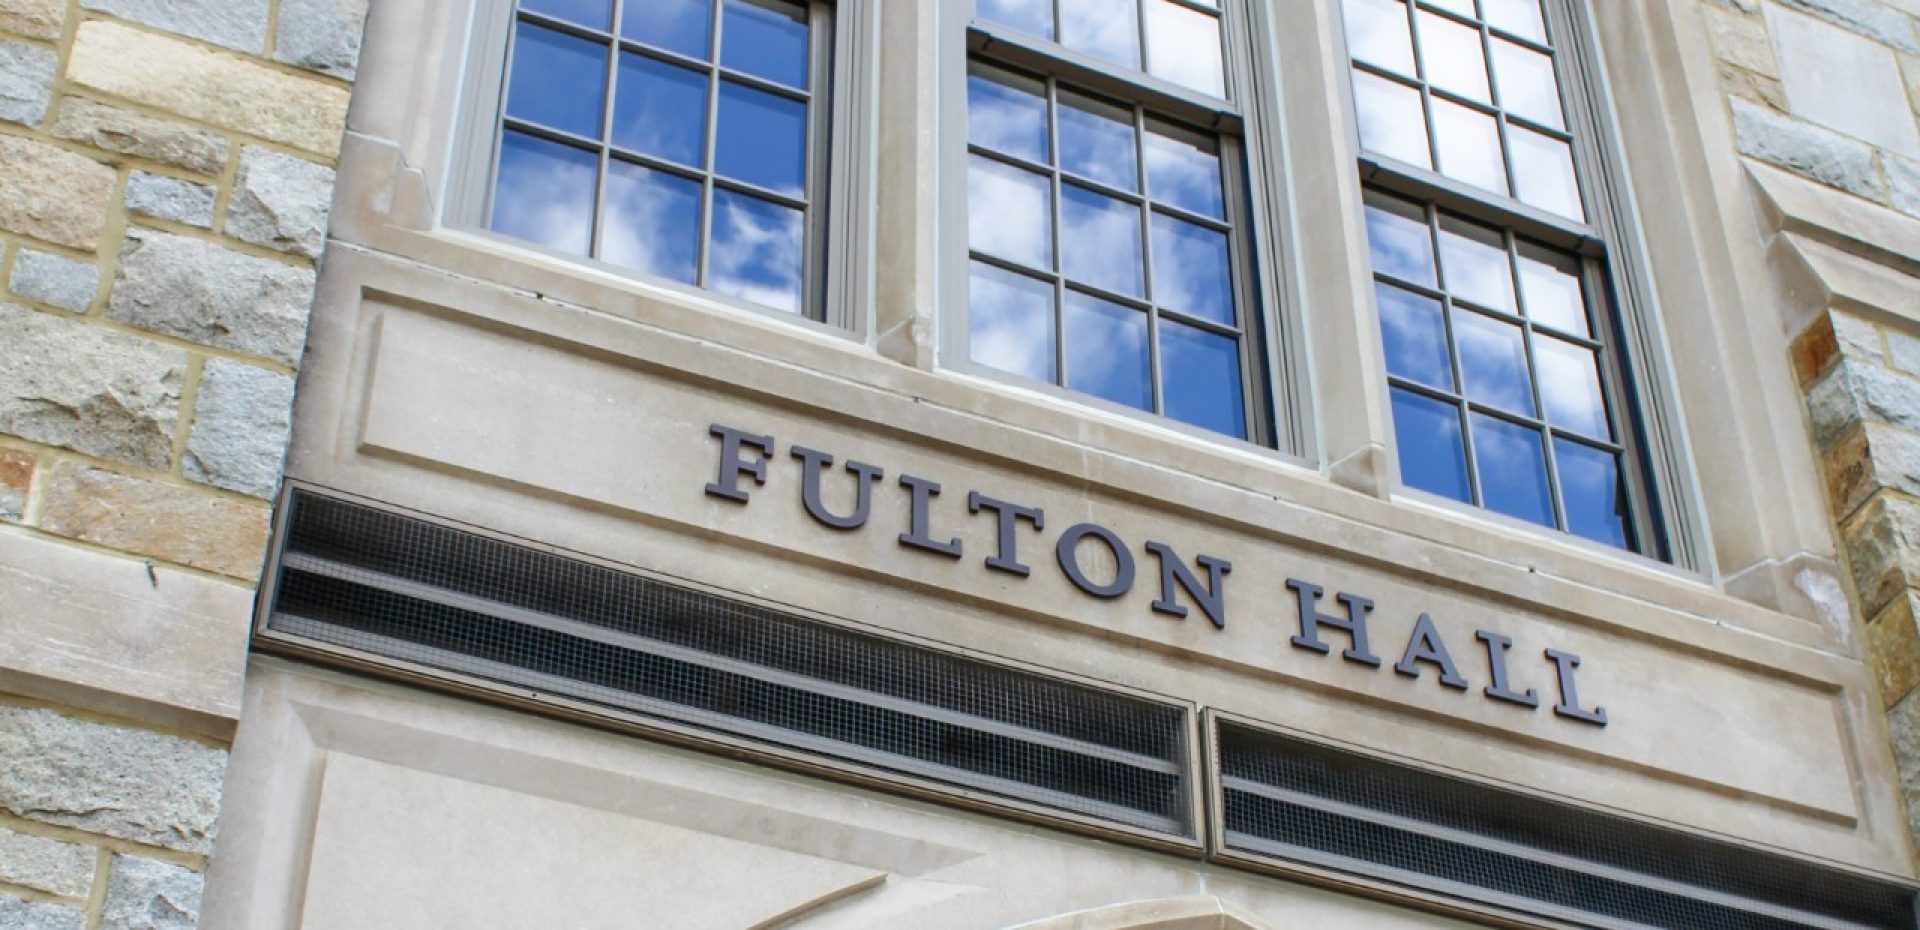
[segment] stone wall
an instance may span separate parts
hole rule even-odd
[[[226,750],[237,716],[249,616],[286,444],[294,374],[301,358],[366,0],[0,0],[0,626],[0,927],[191,927],[215,830]]]

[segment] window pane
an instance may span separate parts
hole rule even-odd
[[[1542,325],[1580,336],[1590,336],[1582,285],[1579,275],[1579,261],[1570,256],[1522,241],[1519,251],[1520,290],[1526,313],[1536,326]]]
[[[971,62],[968,83],[968,138],[970,143],[1043,164],[1049,161],[1047,110],[1044,85],[1039,81]]]
[[[607,30],[610,19],[611,0],[521,0],[520,6],[522,10],[543,14],[600,30]]]
[[[1554,451],[1568,531],[1620,549],[1631,545],[1627,500],[1618,458],[1615,454],[1563,439],[1554,439]]]
[[[1218,218],[1225,217],[1218,143],[1215,138],[1149,119],[1144,140],[1148,185],[1151,197],[1158,202],[1170,204],[1192,212]]]
[[[1137,191],[1139,187],[1132,112],[1117,106],[1063,90],[1059,94],[1058,129],[1062,169],[1127,191]],[[1044,135],[1044,109],[1041,114],[1041,130]]]
[[[1512,312],[1514,306],[1512,277],[1502,234],[1496,230],[1444,215],[1441,220],[1440,249],[1445,288],[1455,299],[1464,299],[1489,308]]]
[[[1502,108],[1512,114],[1555,128],[1564,128],[1557,83],[1551,58],[1513,43],[1496,38],[1491,40],[1493,65]]]
[[[1144,0],[1148,48],[1148,71],[1154,75],[1193,89],[1219,97],[1225,94],[1220,21],[1218,17],[1164,0]]]
[[[622,54],[616,92],[612,142],[617,146],[696,168],[704,168],[708,83],[706,74],[633,54]]]
[[[1425,5],[1455,13],[1468,18],[1479,18],[1472,0],[1426,0]]]
[[[1352,58],[1395,71],[1409,77],[1416,76],[1406,4],[1397,0],[1347,0],[1343,7],[1348,48]]]
[[[606,261],[649,274],[695,284],[697,278],[699,219],[702,185],[697,181],[616,160],[610,164],[607,182],[606,216],[602,236],[601,257]]]
[[[622,17],[622,34],[629,38],[703,60],[710,60],[711,16],[711,0],[645,0],[625,3]]]
[[[1612,438],[1608,423],[1606,406],[1595,353],[1591,350],[1537,333],[1534,338],[1534,350],[1542,400],[1549,422],[1558,427],[1603,440]]]
[[[806,161],[806,107],[803,103],[722,80],[719,96],[715,160],[715,169],[719,174],[796,197],[804,196]]]
[[[1425,121],[1420,92],[1416,89],[1356,69],[1352,73],[1356,112],[1361,146],[1366,150],[1423,168],[1431,167]]]
[[[1145,313],[1073,291],[1067,291],[1064,311],[1068,388],[1151,412],[1152,400]]]
[[[798,312],[804,304],[805,221],[803,212],[754,197],[718,189],[713,196],[714,215],[710,249],[708,286],[719,292],[781,310]]]
[[[1140,59],[1136,0],[1059,0],[1060,42],[1067,47],[1129,68],[1140,69]]]
[[[600,138],[608,51],[605,46],[523,22],[516,29],[507,105],[507,115],[589,138]]]
[[[1565,143],[1517,126],[1509,126],[1509,136],[1517,196],[1524,202],[1578,221],[1584,221],[1585,215],[1582,209],[1569,146]]]
[[[1230,326],[1236,324],[1228,240],[1226,234],[1156,213],[1150,218],[1153,244],[1154,299],[1160,306]]]
[[[975,155],[969,158],[968,188],[969,210],[969,243],[973,249],[1040,269],[1053,268],[1050,181],[1045,177]]]
[[[1429,286],[1436,284],[1432,244],[1423,206],[1371,191],[1366,196],[1365,213],[1373,270],[1405,280]]]
[[[1162,390],[1165,414],[1175,419],[1238,438],[1245,438],[1246,430],[1239,347],[1236,340],[1162,318],[1160,325],[1160,347],[1163,370]]]
[[[808,87],[809,47],[807,15],[804,7],[775,0],[726,0],[723,9],[721,63],[726,67],[798,88]]]
[[[1060,205],[1062,269],[1068,278],[1130,297],[1144,297],[1142,233],[1140,207],[1085,190],[1073,184],[1065,184]]]
[[[975,11],[977,18],[1006,25],[1021,31],[1050,40],[1054,38],[1052,0],[977,0]]]
[[[976,362],[1040,381],[1055,383],[1054,285],[975,261],[971,263],[969,283],[969,355]]]
[[[1455,389],[1440,302],[1380,282],[1376,287],[1382,337],[1388,371],[1394,375],[1449,391]]]
[[[590,152],[508,130],[503,135],[490,225],[496,231],[565,252],[584,256],[589,251],[598,156]]]
[[[1547,39],[1538,0],[1484,0],[1486,22],[1493,27],[1544,44]]]
[[[1479,30],[1439,15],[1423,11],[1418,14],[1419,37],[1426,80],[1436,87],[1481,102],[1490,102],[1487,73],[1483,56]]]
[[[1534,415],[1535,410],[1523,336],[1519,327],[1456,306],[1453,314],[1455,342],[1459,353],[1461,374],[1467,396],[1481,403],[1528,416]]]
[[[1459,413],[1454,405],[1395,388],[1391,392],[1397,453],[1403,482],[1408,486],[1465,502],[1471,502]]]
[[[1464,182],[1501,194],[1508,193],[1497,124],[1493,116],[1436,98],[1432,101],[1436,147],[1441,172]]]
[[[1472,416],[1475,453],[1484,505],[1492,510],[1551,527],[1555,522],[1546,475],[1541,436],[1539,431],[1476,413]]]

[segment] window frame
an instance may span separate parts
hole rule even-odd
[[[1277,140],[1280,112],[1279,76],[1265,45],[1254,41],[1267,27],[1263,5],[1251,0],[1221,0],[1223,82],[1227,96],[1219,98],[975,17],[973,0],[940,4],[937,95],[939,144],[938,351],[941,368],[1154,425],[1215,444],[1256,450],[1311,468],[1315,442],[1304,399],[1310,397],[1305,335],[1296,315],[1282,311],[1298,305],[1289,235],[1281,223],[1288,215],[1282,147]],[[1231,288],[1240,309],[1243,406],[1249,435],[1238,438],[1066,387],[1027,378],[972,360],[970,352],[968,205],[966,177],[969,157],[967,75],[973,61],[1058,82],[1100,96],[1218,137],[1228,221],[1235,229],[1228,242],[1235,273]],[[1160,370],[1154,369],[1154,397],[1160,396]]]
[[[869,3],[852,0],[792,0],[807,11],[810,33],[806,247],[802,307],[796,312],[761,304],[695,284],[649,274],[597,258],[559,250],[491,229],[489,221],[506,119],[505,107],[514,33],[521,16],[519,0],[475,0],[451,144],[443,224],[512,248],[610,275],[640,286],[843,335],[865,333],[871,316],[873,119],[875,16]],[[604,105],[610,110],[620,48],[631,43],[619,36],[620,5],[645,0],[612,0],[613,63],[607,68],[609,92]],[[610,140],[600,140],[597,152],[595,240],[600,226]],[[704,269],[710,247],[712,180],[703,181],[700,262]],[[716,128],[712,108],[722,66],[712,61],[705,141],[710,153]],[[594,34],[596,30],[567,29],[569,33]],[[713,170],[689,169],[710,176]]]

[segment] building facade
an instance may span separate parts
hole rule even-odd
[[[0,8],[0,927],[1627,927],[1914,927],[1920,779],[1920,8],[1901,0],[4,0]]]

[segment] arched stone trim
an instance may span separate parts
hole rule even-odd
[[[1011,930],[1272,930],[1268,925],[1209,894],[1121,903],[1067,914],[1019,925]]]

